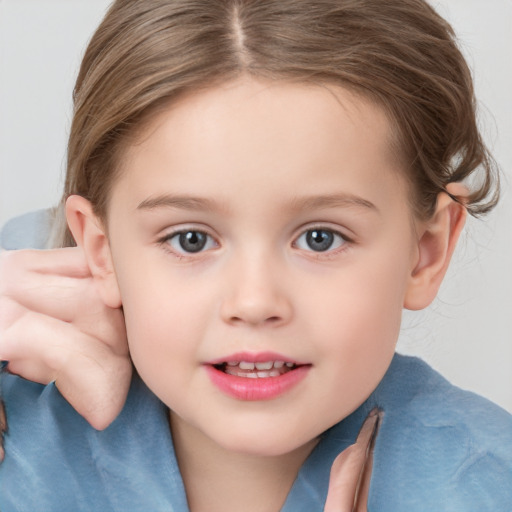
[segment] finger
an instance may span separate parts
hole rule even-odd
[[[97,342],[101,342],[110,348],[116,355],[128,356],[128,349],[125,321],[122,310],[109,308],[99,301],[98,297],[93,297],[89,300],[84,297],[82,305],[70,300],[64,311],[58,312],[63,319],[57,318],[57,311],[53,315],[47,315],[48,309],[43,313],[31,310],[5,297],[0,297],[0,356],[4,359],[14,357],[18,359],[24,358],[21,353],[24,349],[23,342],[29,340],[28,354],[34,354],[34,343],[40,340],[41,348],[45,349],[59,339],[68,339],[75,331],[83,333]]]
[[[80,414],[95,428],[101,430],[107,427],[117,416],[123,408],[129,389],[133,369],[130,358],[116,356],[106,351],[104,356],[99,359],[93,358],[80,358],[80,372],[72,371],[76,364],[70,364],[67,372],[59,375],[55,383],[60,392],[75,409]]]
[[[79,332],[72,325],[30,311],[16,324],[6,332],[5,341],[0,348],[6,347],[6,351],[0,353],[0,358],[9,358],[8,370],[29,380],[43,384],[54,382],[59,390],[72,406],[97,429],[103,429],[115,419],[123,407],[131,381],[132,367],[127,350],[125,355],[118,355],[106,345]]]
[[[372,470],[373,468],[373,452],[368,459],[363,472],[361,478],[356,498],[353,509],[353,512],[368,512],[368,502],[370,486]]]
[[[18,319],[20,311],[32,311],[68,322],[75,322],[81,330],[101,333],[110,322],[110,317],[121,315],[103,303],[92,278],[80,279],[30,273],[19,279],[16,285],[8,286],[3,286],[4,292],[0,297],[0,329],[5,328]]]
[[[373,465],[373,455],[375,444],[383,414],[381,410],[376,411],[377,419],[367,445],[366,458],[364,466],[362,469],[354,502],[354,512],[367,512],[368,508],[368,501]]]
[[[7,431],[7,421],[4,403],[0,396],[0,463],[2,463],[4,459],[5,454],[4,449],[4,435]]]
[[[121,340],[117,343],[108,344],[79,330],[72,324],[28,310],[23,316],[3,333],[0,346],[0,359],[9,361],[8,370],[30,380],[45,384],[56,380],[60,372],[64,371],[69,366],[69,362],[81,357],[85,360],[83,364],[102,366],[105,362],[104,358],[111,353],[116,356],[128,356],[128,345]]]
[[[99,340],[111,349],[115,353],[119,355],[128,355],[128,345],[126,331],[126,327],[124,315],[122,309],[113,309],[101,304],[93,311],[91,310],[87,315],[82,312],[77,314],[77,318],[73,320],[73,325],[79,330],[85,334],[97,340]]]
[[[3,330],[0,347],[0,359],[9,361],[7,371],[19,375],[29,380],[43,384],[47,384],[55,380],[59,368],[65,365],[69,349],[77,344],[77,335],[84,336],[73,328],[71,324],[34,312],[26,310],[9,328]]]
[[[17,285],[13,287],[3,295],[16,302],[25,309],[30,310],[68,322],[72,322],[78,312],[87,311],[89,303],[94,304],[93,300],[95,295],[90,283],[85,282],[74,279],[57,276],[42,276],[35,274],[29,274],[19,280]]]
[[[7,259],[2,257],[0,264],[0,299],[6,297],[32,310],[67,321],[71,321],[78,306],[83,306],[93,299],[98,301],[97,293],[88,269],[84,264],[84,259],[81,251],[75,252],[75,249],[64,249],[56,251],[15,251],[10,253]],[[51,257],[46,253],[54,253]]]
[[[59,275],[78,278],[90,276],[90,271],[83,250],[77,247],[64,248],[47,250],[32,250],[32,249],[12,251],[5,251],[1,253],[0,258],[1,263],[10,269],[22,268],[31,272],[43,274]]]
[[[350,512],[366,510],[367,496],[371,474],[371,463],[373,455],[373,448],[380,420],[381,413],[375,409],[368,416],[362,426],[355,443],[342,452],[335,460],[332,466],[328,494],[325,506],[324,512]]]
[[[16,302],[4,296],[0,296],[0,335],[22,316],[25,313],[26,309],[22,306]]]

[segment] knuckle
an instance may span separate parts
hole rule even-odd
[[[9,298],[0,296],[0,333],[4,332],[9,328],[13,326],[23,315],[25,310],[17,303]]]
[[[33,257],[33,251],[29,250],[16,250],[14,251],[4,251],[0,252],[0,295],[7,295],[18,289],[20,289],[25,281],[24,277],[28,272],[30,267],[30,263]]]
[[[0,296],[6,293],[10,280],[13,270],[12,268],[14,263],[13,262],[14,259],[11,251],[2,251],[0,254]]]
[[[2,271],[6,269],[13,269],[17,268],[26,264],[33,250],[6,250],[0,252],[0,268]]]

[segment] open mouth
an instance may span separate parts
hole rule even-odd
[[[291,361],[272,353],[261,354],[248,354],[230,355],[227,360],[220,359],[206,364],[205,368],[213,384],[223,393],[238,400],[248,401],[271,400],[283,395],[299,384],[307,376],[312,365]]]
[[[266,378],[279,377],[301,366],[291,362],[286,362],[277,360],[275,361],[258,362],[240,361],[230,361],[212,365],[215,369],[223,372],[229,375],[239,377],[256,379],[261,378]]]

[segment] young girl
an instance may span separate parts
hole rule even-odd
[[[90,42],[78,77],[63,204],[51,220],[47,213],[29,217],[2,235],[5,247],[79,246],[71,249],[3,254],[0,358],[9,362],[1,383],[8,425],[0,474],[0,510],[20,510],[329,511],[344,510],[510,510],[512,506],[512,419],[504,410],[450,385],[420,360],[394,355],[403,308],[423,309],[435,298],[468,212],[482,215],[494,206],[498,195],[494,168],[476,128],[471,77],[448,25],[422,0],[300,0],[258,1],[117,0]],[[461,184],[478,173],[474,186]]]

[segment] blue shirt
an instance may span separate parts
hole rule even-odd
[[[354,441],[367,414],[377,405],[385,412],[376,442],[368,510],[375,512],[483,512],[512,512],[512,416],[487,400],[453,386],[419,359],[395,355],[391,365],[378,387],[356,411],[324,433],[316,447],[302,467],[281,512],[322,512],[326,497],[331,465],[335,457]],[[126,405],[117,419],[104,431],[96,431],[64,400],[54,385],[44,386],[26,381],[13,375],[4,374],[0,379],[10,429],[5,437],[6,460],[0,465],[0,508],[1,512],[149,511],[188,512],[186,495],[175,455],[168,423],[168,410],[136,375],[133,379]],[[0,236],[1,246],[12,249],[30,245],[43,247],[47,225],[46,214],[42,213],[10,223]],[[32,233],[30,240],[21,240],[19,232]]]

